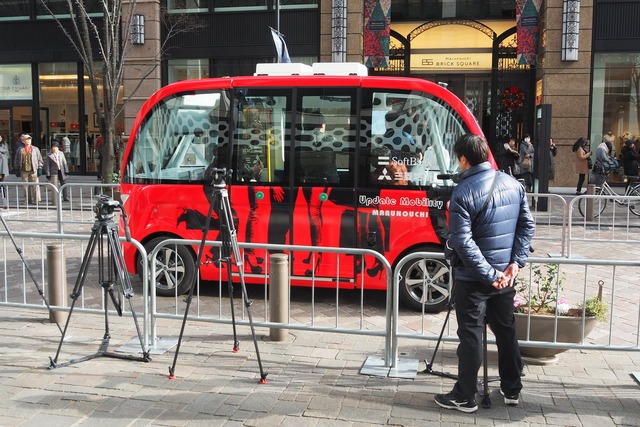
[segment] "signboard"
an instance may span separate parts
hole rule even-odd
[[[390,27],[391,5],[391,0],[366,0],[364,14],[364,29],[363,33],[364,39],[364,54],[365,64],[368,68],[377,67],[387,68],[389,64]]]
[[[10,65],[0,65],[0,100],[32,100],[32,89],[31,64],[12,64]]]
[[[411,54],[411,70],[417,70],[448,71],[472,71],[476,70],[487,71],[491,69],[492,54],[489,52],[485,53],[460,53],[450,54],[444,53],[422,54]]]

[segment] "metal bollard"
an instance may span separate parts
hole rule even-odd
[[[47,262],[48,288],[49,304],[52,306],[58,306],[60,307],[65,305],[66,283],[66,266],[63,260],[61,247],[58,245],[47,245]],[[55,310],[50,315],[50,321],[62,324],[66,321],[66,312]]]
[[[593,221],[594,219],[593,209],[594,207],[594,201],[596,201],[592,198],[587,198],[586,200],[585,207],[586,211],[585,213],[585,217],[587,221]],[[595,195],[595,190],[596,186],[593,184],[588,184],[587,189],[587,193],[585,194],[591,195]]]
[[[289,305],[289,275],[288,256],[285,254],[272,254],[270,257],[270,272],[269,295],[269,301],[270,321],[276,323],[284,323],[288,322]],[[285,341],[288,336],[288,329],[274,328],[270,328],[270,338],[274,341]]]

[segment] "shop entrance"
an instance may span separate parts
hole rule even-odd
[[[31,106],[4,106],[0,108],[0,135],[2,135],[3,140],[8,142],[11,158],[15,152],[16,146],[22,133],[27,133],[32,134],[33,139],[34,145],[41,149],[40,138],[32,133],[33,129],[33,119]]]

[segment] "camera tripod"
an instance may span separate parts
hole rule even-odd
[[[18,246],[13,235],[8,226],[2,214],[0,214],[0,219],[16,251],[20,257],[26,270],[31,278],[38,293],[42,299],[47,308],[51,318],[55,323],[61,333],[63,332],[61,326],[57,321],[55,316],[53,315],[53,311],[44,295],[44,291],[43,290],[36,279],[36,278],[29,266],[23,254],[23,250]],[[0,186],[0,190],[5,187]]]
[[[451,291],[449,296],[449,300],[446,305],[447,311],[432,357],[430,361],[425,360],[426,368],[423,373],[445,377],[457,380],[458,376],[447,372],[441,372],[433,370],[434,361],[441,342],[452,311],[455,307],[454,299],[455,295],[455,281],[454,268],[451,266],[451,273],[452,277],[451,284]],[[487,338],[488,328],[486,319],[485,318],[483,333],[483,379],[477,383],[478,392],[482,397],[482,406],[485,408],[491,408],[491,402],[488,387],[489,382],[499,381],[501,377],[488,377],[488,345]]]
[[[149,352],[145,351],[142,335],[137,318],[131,299],[134,294],[130,278],[126,269],[123,255],[119,243],[117,225],[113,222],[114,210],[119,209],[122,214],[127,241],[131,241],[125,212],[122,204],[106,196],[99,196],[94,209],[96,219],[73,291],[71,295],[72,301],[60,342],[55,357],[51,359],[49,369],[56,368],[86,361],[98,357],[106,357],[147,362],[151,360]],[[103,289],[104,297],[104,311],[105,331],[101,345],[95,354],[80,358],[71,360],[65,363],[58,363],[58,359],[76,302],[82,291],[87,275],[91,259],[97,246],[98,250],[98,260],[99,282]],[[129,301],[129,307],[134,321],[142,352],[142,357],[120,354],[108,351],[109,342],[111,337],[109,325],[108,310],[108,304],[110,300],[119,316],[122,316],[122,296]],[[123,294],[116,295],[116,285],[118,285]]]
[[[233,293],[232,270],[232,263],[237,267],[240,279],[243,300],[246,308],[260,372],[260,384],[266,383],[267,374],[263,369],[250,307],[253,302],[249,300],[246,288],[244,274],[244,262],[239,250],[236,230],[226,187],[225,177],[230,175],[232,171],[225,168],[217,168],[209,166],[204,174],[204,191],[211,194],[209,210],[202,231],[202,238],[198,250],[196,264],[198,268],[201,264],[211,217],[214,211],[218,214],[220,227],[219,231],[222,243],[219,264],[225,263],[226,267],[233,329],[234,352],[239,351],[239,342],[237,338]],[[178,356],[190,307],[198,278],[195,275],[186,300],[186,307],[174,358],[173,364],[169,369],[169,378],[173,379]]]

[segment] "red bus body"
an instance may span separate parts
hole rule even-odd
[[[136,118],[124,156],[121,189],[132,237],[146,245],[163,237],[200,240],[210,201],[203,187],[203,172],[210,166],[231,168],[234,172],[228,189],[239,241],[335,247],[357,247],[377,249],[393,264],[410,251],[440,248],[446,231],[446,204],[454,182],[436,175],[454,173],[457,166],[451,149],[456,138],[465,133],[483,134],[474,117],[462,102],[445,88],[421,79],[368,76],[291,75],[218,78],[178,82],[162,88],[146,101]],[[315,281],[316,286],[358,287],[364,273],[366,289],[387,289],[382,267],[372,260],[365,261],[318,251],[312,255],[296,253],[289,271],[295,285],[310,285],[310,278],[335,278],[338,264],[342,281]],[[263,251],[245,251],[244,264],[248,284],[256,274],[268,270]],[[216,250],[205,253],[199,272],[204,280],[219,278]],[[125,257],[129,271],[137,272],[136,249],[127,244]],[[216,212],[207,238],[214,241],[218,236]],[[183,283],[179,292],[189,289]]]

